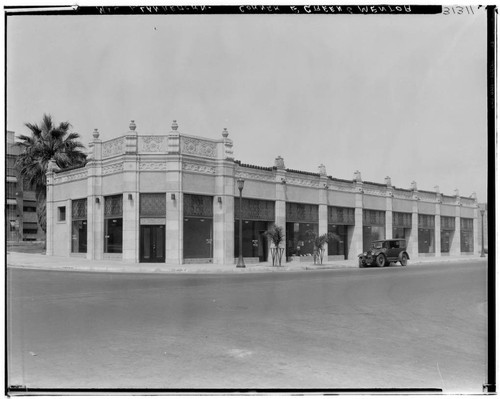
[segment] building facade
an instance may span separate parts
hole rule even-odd
[[[479,253],[478,232],[478,206],[476,198],[461,197],[457,191],[452,195],[441,194],[437,186],[434,191],[420,191],[414,181],[409,189],[395,188],[388,176],[383,184],[364,181],[357,170],[351,181],[328,176],[324,166],[320,165],[317,173],[286,169],[283,157],[277,157],[272,168],[244,164],[233,159],[233,144],[225,128],[220,139],[211,139],[182,134],[175,121],[167,135],[138,135],[133,120],[126,135],[104,142],[100,141],[98,130],[94,131],[86,167],[60,171],[52,162],[47,176],[47,255],[86,257],[90,259],[118,259],[128,262],[156,262],[174,264],[212,262],[218,264],[234,263],[239,251],[239,220],[242,219],[242,251],[246,262],[268,261],[271,252],[265,232],[274,224],[282,227],[285,233],[286,261],[311,260],[313,245],[308,238],[308,232],[336,234],[337,239],[329,242],[327,249],[328,260],[355,259],[374,239],[406,238],[411,259],[423,256],[472,255]],[[240,215],[238,179],[244,180]]]
[[[24,183],[20,177],[19,172],[15,166],[17,157],[20,153],[21,149],[15,145],[15,134],[11,131],[7,131],[6,156],[6,187],[5,191],[6,195],[6,200],[5,229],[7,241],[32,241],[44,239],[44,232],[39,228],[36,210],[36,196],[29,186]]]

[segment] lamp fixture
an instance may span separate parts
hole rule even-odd
[[[133,197],[131,193],[129,193],[128,196],[128,200],[131,201],[133,200]]]
[[[174,193],[172,193],[171,196],[171,200],[175,201],[176,197]]]
[[[95,203],[98,204],[100,204],[100,198],[98,197],[95,198]]]
[[[217,202],[221,204],[222,202],[222,197],[219,196],[217,200]]]

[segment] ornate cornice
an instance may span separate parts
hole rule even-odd
[[[140,162],[139,165],[139,170],[152,171],[162,171],[166,170],[166,163],[156,162]]]
[[[110,164],[112,165],[107,165],[102,167],[102,175],[106,175],[123,171],[123,163],[119,162],[121,163]]]
[[[125,138],[123,137],[118,137],[120,138],[113,139],[109,141],[104,142],[102,145],[102,154],[103,158],[105,158],[117,155],[123,154],[125,151]]]
[[[181,151],[183,154],[187,154],[205,157],[212,158],[217,158],[217,147],[216,143],[194,138],[190,138],[181,136]]]
[[[167,152],[167,136],[138,136],[138,149],[140,153],[156,153]]]
[[[215,167],[211,166],[184,162],[183,165],[183,170],[196,173],[206,174],[210,174],[212,175],[216,173]]]

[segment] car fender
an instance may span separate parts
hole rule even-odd
[[[404,253],[409,261],[410,258],[407,252],[405,251],[404,251],[400,253],[398,257],[398,260],[401,261],[402,257],[402,256]]]

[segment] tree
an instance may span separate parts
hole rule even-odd
[[[22,182],[30,187],[35,191],[37,204],[37,214],[38,222],[43,231],[46,232],[46,178],[47,168],[50,160],[53,159],[59,168],[64,169],[69,167],[84,166],[86,162],[85,148],[82,143],[78,141],[80,137],[78,133],[69,133],[71,126],[69,122],[62,122],[56,126],[50,115],[44,114],[42,121],[40,125],[28,123],[24,124],[30,131],[32,135],[22,135],[18,136],[19,142],[16,143],[22,150],[16,161],[16,165],[19,169]]]
[[[284,236],[283,227],[275,225],[273,225],[270,229],[265,232],[266,236],[270,239],[272,243],[271,249],[272,263],[274,267],[277,263],[281,267],[282,256],[285,249],[279,246],[284,241]]]
[[[314,247],[314,251],[313,255],[315,265],[319,259],[319,264],[322,264],[325,249],[324,246],[328,241],[333,240],[338,240],[341,238],[335,234],[330,232],[320,235],[312,230],[307,230],[306,235],[309,239],[309,241],[313,243]]]

